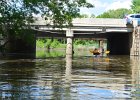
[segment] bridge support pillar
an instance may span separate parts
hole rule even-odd
[[[133,32],[131,36],[131,44],[130,51],[130,55],[135,56],[140,56],[140,26],[136,26],[138,27],[135,27]]]
[[[103,48],[103,45],[104,41],[103,40],[99,40],[99,48]]]
[[[66,55],[73,55],[73,31],[70,29],[69,28],[66,32],[67,44],[66,51]]]

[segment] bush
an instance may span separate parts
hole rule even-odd
[[[40,39],[38,39],[36,43],[36,46],[40,48],[44,48],[45,47],[44,42]]]

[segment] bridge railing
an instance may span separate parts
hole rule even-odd
[[[126,24],[126,20],[125,19],[121,19],[105,18],[75,18],[74,20],[73,18],[72,24],[73,22],[73,27],[71,27],[72,30],[77,31],[85,31],[100,32],[132,32],[133,30],[133,28],[132,27],[128,27]],[[60,30],[59,28],[55,28],[55,29],[50,26],[47,26],[47,23],[50,23],[45,20],[46,19],[40,18],[36,18],[36,19],[35,23],[31,24],[33,25],[31,26],[38,27],[38,29],[43,30]],[[62,30],[67,30],[67,28],[63,28]],[[51,21],[50,22],[51,24]]]
[[[108,26],[109,28],[109,26],[113,27],[117,26],[115,27],[126,27],[126,23],[125,19],[115,19],[111,18],[113,19],[109,18],[75,18],[77,19],[73,19],[73,23],[72,21],[73,25],[78,26],[76,25],[80,26],[84,26],[82,25],[89,26]]]
[[[74,20],[73,18],[72,24],[73,22],[73,26],[107,26],[116,27],[114,26],[119,27],[126,27],[126,20],[124,19],[120,19],[106,18],[75,18]],[[46,21],[45,18],[37,17],[39,18],[34,18],[37,20],[32,24],[35,25],[47,25],[47,23],[53,24],[50,22],[52,21]]]

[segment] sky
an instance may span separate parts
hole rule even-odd
[[[130,7],[132,3],[130,2],[133,0],[87,0],[87,2],[94,4],[94,8],[88,8],[90,9],[86,8],[81,8],[81,12],[80,10],[81,14],[89,14],[87,15],[95,14],[93,15],[97,16],[109,10],[115,10],[121,8],[125,8],[129,9],[132,7]]]

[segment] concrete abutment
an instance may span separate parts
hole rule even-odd
[[[131,40],[130,53],[131,56],[140,56],[140,26],[136,26],[135,28],[134,26],[134,30],[132,34],[131,35]]]

